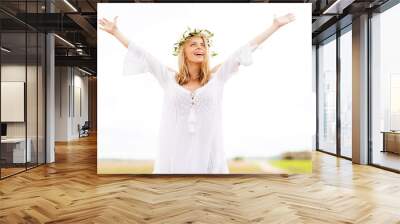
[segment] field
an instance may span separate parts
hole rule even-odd
[[[286,160],[282,159],[276,160],[243,159],[237,160],[238,159],[233,159],[228,161],[229,169],[231,174],[258,174],[262,173],[273,174],[282,174],[305,173],[312,173],[312,160]],[[153,169],[153,161],[149,160],[98,160],[97,167],[98,174],[151,174]]]

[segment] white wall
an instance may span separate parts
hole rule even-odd
[[[36,67],[30,66],[25,67],[25,65],[11,64],[7,65],[1,65],[1,81],[13,81],[26,82],[25,77],[26,79],[26,70],[28,76],[32,75],[36,75]],[[7,122],[7,137],[25,137],[25,122]],[[27,97],[36,97],[36,89],[28,88]],[[36,115],[32,113],[28,113],[28,121],[30,122],[34,120],[36,121]],[[35,109],[37,105],[35,104],[30,106],[29,110],[31,111]],[[28,125],[28,137],[31,132],[29,128],[33,127],[33,125]],[[32,78],[28,77],[30,84],[36,85],[36,83],[31,83]],[[32,101],[31,99],[27,99],[28,103]],[[30,90],[34,90],[34,92],[29,92]],[[3,111],[7,108],[2,108]],[[35,117],[31,117],[33,114]],[[36,131],[36,126],[34,128]]]
[[[83,125],[84,122],[88,120],[88,78],[81,72],[75,68],[69,67],[56,67],[55,99],[55,120],[56,125],[55,130],[55,141],[67,141],[79,138],[78,128],[78,124]],[[82,105],[82,111],[80,114],[77,105]],[[80,93],[81,97],[77,97]]]
[[[83,125],[85,121],[88,121],[88,78],[87,76],[83,77],[79,71],[75,69],[74,74],[75,72],[74,79],[75,95],[74,97],[75,101],[75,105],[74,107],[75,113],[73,113],[72,126],[71,135],[72,133],[73,138],[77,138],[79,134],[77,128],[78,124]],[[80,90],[80,99],[77,97],[79,93],[78,94],[77,90]],[[81,107],[81,113],[79,112],[79,108],[77,107]],[[81,101],[80,103],[77,101]],[[78,74],[76,73],[79,72]]]
[[[26,107],[22,107],[23,112],[24,114],[26,109],[27,120],[23,122],[7,122],[7,137],[12,138],[16,137],[18,138],[27,136],[30,139],[32,155],[32,161],[36,162],[37,154],[36,156],[37,149],[39,154],[39,163],[44,163],[44,144],[45,146],[44,137],[45,132],[44,129],[45,124],[44,117],[44,95],[45,89],[43,79],[44,75],[40,66],[27,66],[19,64],[3,64],[1,67],[1,81],[17,81],[26,83]],[[10,108],[1,108],[4,111]]]
[[[69,98],[68,93],[68,87],[69,83],[68,68],[66,67],[56,67],[55,70],[55,127],[55,141],[68,141],[68,134],[67,136],[68,130],[67,120],[68,114],[68,106],[69,108],[68,101]]]

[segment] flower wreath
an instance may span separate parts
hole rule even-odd
[[[211,39],[214,35],[213,33],[206,29],[196,29],[192,30],[189,26],[183,34],[180,40],[174,44],[174,49],[173,54],[174,56],[178,56],[179,52],[181,49],[181,48],[186,41],[192,37],[197,36],[205,36],[206,38],[208,48],[210,48],[212,43]],[[213,57],[217,55],[217,53],[216,52],[212,52],[211,55]]]

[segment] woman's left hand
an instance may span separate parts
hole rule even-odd
[[[294,14],[290,13],[287,14],[283,16],[278,17],[274,17],[273,23],[277,28],[278,26],[278,28],[287,24],[295,20],[295,18]]]

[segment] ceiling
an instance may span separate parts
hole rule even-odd
[[[97,3],[146,2],[181,2],[175,1],[156,0],[152,1],[146,0],[142,1],[136,0],[52,0],[47,0],[48,4],[46,10],[46,0],[0,0],[0,22],[4,40],[3,45],[7,43],[22,54],[25,53],[25,49],[20,46],[25,46],[25,39],[23,36],[26,28],[30,31],[49,32],[55,32],[60,38],[55,38],[56,51],[56,65],[79,66],[96,74],[97,61],[96,63],[97,53],[96,33],[97,25]],[[352,17],[368,10],[373,10],[389,0],[286,0],[253,0],[251,1],[228,1],[232,2],[281,3],[312,3],[312,31],[313,43],[315,44],[335,33],[337,28],[341,28],[351,23]],[[34,51],[29,47],[35,47],[34,43],[28,45],[28,52]],[[195,2],[217,2],[210,0],[201,0]],[[52,13],[48,13],[52,7]],[[72,44],[67,43],[61,39],[65,40]],[[341,23],[337,23],[340,19]]]

